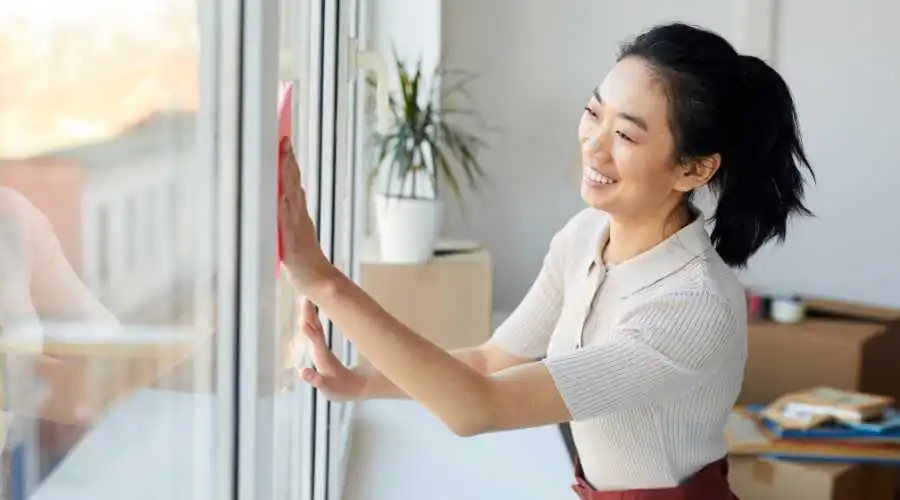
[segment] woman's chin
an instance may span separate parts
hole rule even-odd
[[[583,180],[581,187],[581,196],[584,202],[594,208],[603,211],[608,211],[610,205],[614,197],[612,192],[615,185],[594,186]]]

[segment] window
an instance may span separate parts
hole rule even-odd
[[[295,332],[295,293],[275,276],[275,104],[279,79],[295,83],[295,143],[326,252],[337,260],[336,236],[345,228],[335,214],[341,189],[337,170],[346,70],[339,56],[348,35],[341,27],[355,7],[353,2],[283,0],[279,3],[244,0],[85,0],[33,0],[0,6],[0,53],[13,61],[0,65],[5,100],[0,120],[0,173],[5,187],[23,199],[22,218],[40,234],[39,245],[31,248],[33,288],[19,290],[25,302],[33,302],[49,349],[66,353],[65,362],[43,368],[39,380],[33,370],[16,371],[0,364],[0,377],[18,390],[2,392],[15,418],[3,422],[14,459],[13,480],[1,486],[7,496],[37,500],[110,500],[123,497],[210,500],[228,499],[321,500],[335,497],[337,439],[334,407],[303,384],[290,382],[296,366],[307,362],[303,351],[289,349]],[[45,401],[23,397],[40,384],[47,388]],[[98,286],[89,293],[78,279],[82,268]],[[153,272],[135,272],[148,262]],[[67,231],[38,231],[49,226]]]
[[[33,302],[45,336],[61,340],[53,346],[71,354],[36,380],[33,372],[3,373],[16,384],[44,384],[48,393],[45,401],[8,401],[16,412],[11,429],[14,440],[6,444],[23,457],[14,469],[15,480],[3,486],[13,498],[66,500],[120,498],[124,491],[129,498],[212,499],[230,497],[230,480],[219,481],[215,456],[225,437],[233,434],[217,400],[221,394],[216,379],[233,383],[234,360],[216,359],[220,341],[236,334],[234,330],[214,331],[214,316],[234,314],[234,301],[197,277],[235,272],[233,263],[219,264],[207,255],[215,248],[216,226],[236,226],[234,215],[209,205],[209,210],[178,210],[175,217],[192,222],[194,240],[166,242],[195,248],[177,264],[196,273],[176,293],[158,294],[159,287],[168,285],[169,276],[136,272],[144,244],[142,230],[155,228],[159,219],[144,193],[163,184],[175,168],[197,179],[198,190],[188,195],[217,199],[216,176],[236,176],[238,164],[212,161],[216,142],[229,140],[214,119],[216,108],[206,109],[210,97],[229,98],[216,83],[223,79],[206,59],[223,51],[215,26],[229,2],[203,6],[192,0],[153,0],[145,2],[46,0],[3,5],[0,21],[3,55],[14,51],[19,62],[12,74],[3,74],[5,100],[0,129],[14,132],[0,139],[0,156],[19,172],[4,184],[24,199],[20,213],[35,238],[27,250],[34,259],[32,290],[20,290]],[[84,258],[93,258],[101,294],[88,293],[73,270],[85,267]],[[85,235],[68,229],[93,226],[95,253],[92,257],[71,251]],[[175,309],[186,311],[187,321],[178,320],[166,312]],[[192,153],[190,161],[178,161],[184,147]],[[97,207],[93,214],[66,207]],[[199,305],[211,301],[218,306],[211,311]],[[170,238],[187,238],[184,233],[167,232]],[[72,182],[56,182],[63,175]]]

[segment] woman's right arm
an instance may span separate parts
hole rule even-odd
[[[533,359],[516,356],[507,352],[502,348],[489,341],[479,346],[454,350],[450,353],[474,370],[482,374],[487,375],[515,366],[529,362]],[[354,372],[365,378],[365,384],[358,399],[378,399],[407,398],[405,394],[386,378],[369,365],[354,367]]]
[[[564,298],[565,265],[567,257],[569,235],[574,222],[583,219],[582,215],[576,217],[562,230],[555,235],[545,256],[541,270],[523,300],[487,341],[479,346],[454,350],[450,353],[480,374],[488,375],[545,357],[551,336],[561,314]],[[312,342],[311,356],[316,369],[302,369],[301,378],[321,390],[335,400],[407,398],[403,392],[370,365],[362,365],[349,369],[343,366],[327,347],[322,326],[314,307],[307,299],[300,306],[302,330]]]
[[[488,375],[545,357],[550,338],[562,311],[567,237],[567,233],[564,229],[554,236],[539,273],[525,297],[513,312],[494,333],[491,339],[479,346],[451,351],[454,356],[480,374]],[[369,365],[355,368],[354,372],[364,377],[365,385],[361,391],[363,399],[376,398],[406,398],[405,394]]]

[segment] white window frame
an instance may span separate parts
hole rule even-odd
[[[239,58],[241,100],[236,110],[220,104],[220,127],[225,120],[235,124],[240,141],[239,174],[220,195],[224,201],[231,191],[238,227],[232,229],[238,249],[236,254],[225,251],[220,258],[238,262],[236,277],[231,284],[237,303],[237,318],[230,318],[238,333],[230,355],[237,361],[236,442],[237,499],[273,498],[273,452],[276,439],[288,439],[269,427],[274,408],[269,377],[271,363],[277,351],[275,328],[276,278],[275,261],[277,134],[276,104],[279,72],[279,2],[260,2],[252,0],[232,0],[228,3],[240,6],[238,20],[229,22],[242,33]],[[339,261],[338,239],[350,219],[350,211],[338,209],[341,203],[349,204],[349,199],[341,199],[352,179],[345,166],[347,105],[350,87],[347,69],[348,22],[356,8],[356,2],[336,2],[329,0],[296,0],[310,2],[309,34],[310,78],[298,90],[300,100],[309,104],[297,133],[305,133],[306,154],[301,158],[310,211],[319,233],[319,241],[330,260]],[[339,500],[335,485],[342,483],[333,451],[342,433],[332,433],[336,408],[320,394],[308,389],[309,397],[298,400],[309,439],[295,441],[304,444],[301,488],[291,488],[292,500]],[[338,346],[341,341],[329,325],[328,345]]]
[[[278,84],[278,2],[247,1],[240,2],[241,51],[240,60],[241,98],[238,122],[240,141],[240,181],[238,187],[238,256],[239,272],[237,278],[237,438],[237,499],[274,498],[274,431],[271,426],[274,404],[275,386],[267,373],[271,373],[269,361],[275,359],[275,275],[277,131],[276,100]]]
[[[243,42],[241,34],[242,0],[198,0],[198,18],[202,47],[199,73],[201,90],[200,112],[198,118],[198,163],[206,167],[208,177],[217,180],[212,187],[201,183],[196,187],[202,192],[200,220],[216,221],[216,235],[212,242],[198,237],[198,272],[195,294],[198,305],[209,296],[216,297],[216,369],[214,374],[216,391],[216,462],[213,467],[215,494],[222,498],[237,500],[237,442],[236,438],[238,402],[237,397],[238,372],[237,363],[238,307],[238,275],[239,213],[237,200],[241,162],[239,155],[240,129],[236,121],[240,118],[241,88],[240,67]],[[206,316],[201,309],[197,322]],[[204,375],[195,373],[195,379]]]
[[[217,135],[201,141],[211,165],[218,165],[217,207],[215,213],[219,218],[218,246],[219,332],[233,332],[237,335],[220,335],[218,344],[219,444],[217,475],[219,491],[232,493],[226,497],[244,500],[273,497],[273,452],[276,439],[287,439],[269,425],[274,412],[273,383],[269,379],[271,363],[277,351],[275,328],[276,281],[275,264],[277,133],[276,104],[279,70],[279,2],[262,2],[251,0],[200,0],[218,16],[214,21],[219,42],[204,74],[215,75],[219,82],[205,80],[205,94],[214,104],[204,115]],[[352,181],[349,175],[338,175],[347,146],[345,130],[349,85],[347,69],[348,23],[357,2],[335,2],[328,0],[310,0],[309,38],[310,78],[298,90],[298,101],[309,103],[297,132],[305,135],[304,176],[311,213],[318,228],[320,242],[328,258],[341,261],[336,240],[345,233],[350,211],[337,209],[339,203],[350,204],[349,198],[340,199]],[[307,397],[297,401],[304,414],[306,439],[292,439],[297,445],[304,444],[301,483],[290,489],[291,500],[338,500],[336,486],[342,482],[332,451],[343,433],[331,432],[336,407],[310,389]],[[329,327],[329,343],[336,346],[342,342]],[[337,220],[338,211],[346,215]]]

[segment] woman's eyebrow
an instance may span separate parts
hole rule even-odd
[[[633,123],[639,128],[645,132],[649,131],[647,123],[644,119],[632,113],[620,112],[616,114],[622,118]],[[598,87],[593,88],[593,97],[597,102],[602,104],[604,102],[600,96]]]

